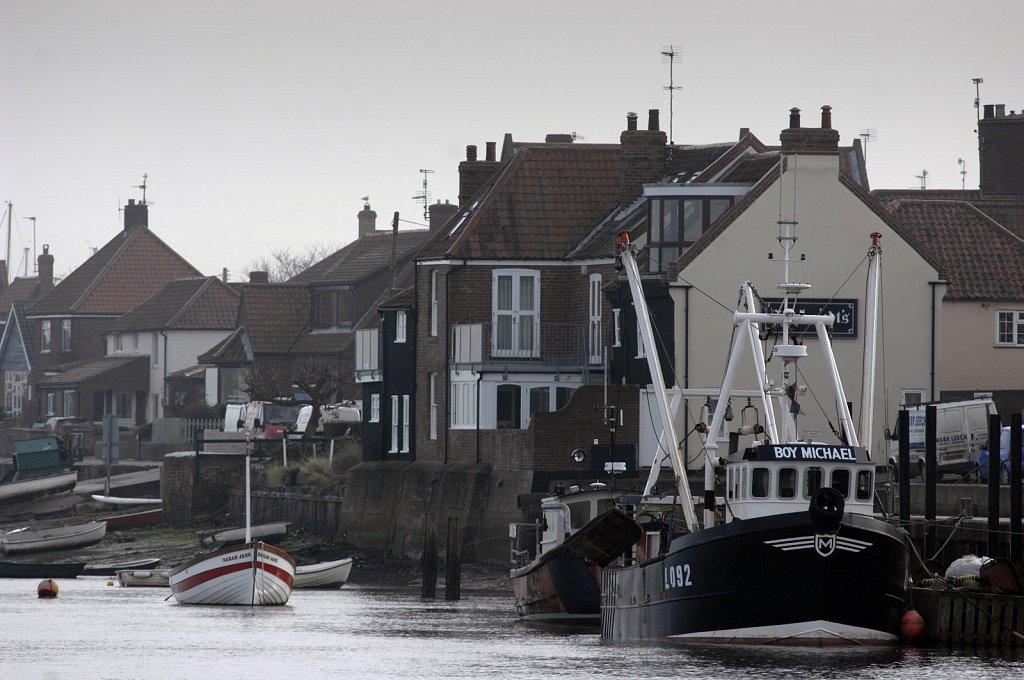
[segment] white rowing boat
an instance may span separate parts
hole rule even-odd
[[[339,560],[308,565],[300,565],[295,568],[294,588],[340,588],[347,580],[352,568],[353,559],[351,557]]]
[[[106,530],[106,522],[91,522],[86,524],[42,529],[27,527],[0,534],[0,553],[7,555],[34,552],[68,549],[90,545],[98,542],[104,537]]]
[[[162,504],[162,499],[158,498],[136,498],[120,497],[92,494],[91,498],[96,501],[107,504],[114,505],[157,505]]]
[[[116,575],[120,586],[125,587],[169,587],[169,569],[126,569],[117,571]]]

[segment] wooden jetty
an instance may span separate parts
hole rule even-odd
[[[914,606],[924,619],[925,627],[922,641],[952,645],[999,648],[1006,650],[1024,649],[1024,596],[992,593],[963,588],[945,590],[916,587],[910,589],[910,596]]]

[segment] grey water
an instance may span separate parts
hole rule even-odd
[[[605,643],[590,629],[561,630],[519,622],[511,606],[510,592],[464,592],[462,601],[422,600],[414,589],[374,588],[348,585],[337,591],[295,591],[287,606],[262,608],[188,606],[176,604],[165,588],[120,588],[104,578],[59,579],[60,597],[52,600],[37,599],[34,579],[0,579],[0,678],[16,680],[47,679],[187,679],[260,677],[290,680],[325,678],[514,678],[524,680],[559,678],[716,679],[761,678],[847,678],[917,680],[946,678],[987,680],[1024,677],[1024,652],[1008,656],[965,650],[902,648],[848,650],[628,644]]]

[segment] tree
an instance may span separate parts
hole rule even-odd
[[[311,406],[312,412],[303,435],[308,437],[314,435],[319,424],[322,407],[328,405],[343,386],[344,377],[340,369],[338,360],[324,357],[305,359],[288,369],[277,367],[269,367],[259,370],[254,367],[247,371],[244,377],[247,393],[252,401],[271,401],[278,404],[289,405],[301,404]]]
[[[246,266],[248,272],[259,271],[267,272],[269,281],[273,283],[285,282],[338,250],[337,245],[321,242],[317,242],[308,245],[300,252],[293,253],[289,247],[271,247],[270,255],[250,260]]]

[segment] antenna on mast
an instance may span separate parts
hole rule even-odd
[[[684,89],[680,86],[674,86],[674,64],[681,58],[681,54],[677,49],[677,45],[669,45],[662,48],[660,53],[663,59],[663,63],[669,63],[669,85],[662,89],[668,90],[670,103],[669,110],[669,144],[673,144],[673,123],[674,111],[673,109],[674,91]]]
[[[143,195],[142,200],[143,205],[147,205],[146,198],[146,192],[148,176],[148,173],[143,173],[143,181],[141,185],[135,185],[134,188],[138,188],[142,190]]]
[[[32,223],[32,242],[33,270],[37,272],[38,263],[36,259],[36,216],[28,216],[21,219],[30,220]],[[28,276],[27,271],[27,263],[25,269],[26,273],[26,277]]]
[[[413,200],[422,201],[424,208],[424,220],[429,220],[429,209],[430,193],[428,189],[428,175],[433,173],[434,171],[430,169],[419,169],[419,173],[423,174],[422,185],[422,191],[420,194],[413,196]]]
[[[962,180],[962,191],[965,190],[965,177],[967,173],[965,166],[965,162],[962,157],[958,157],[957,162],[960,168],[960,172]]]
[[[877,129],[861,129],[859,135],[862,140],[864,160],[866,164],[867,158],[867,147],[869,141],[875,141],[877,138]]]
[[[923,169],[919,175],[915,175],[916,178],[920,180],[920,190],[926,190],[927,177],[929,173],[926,169]]]

